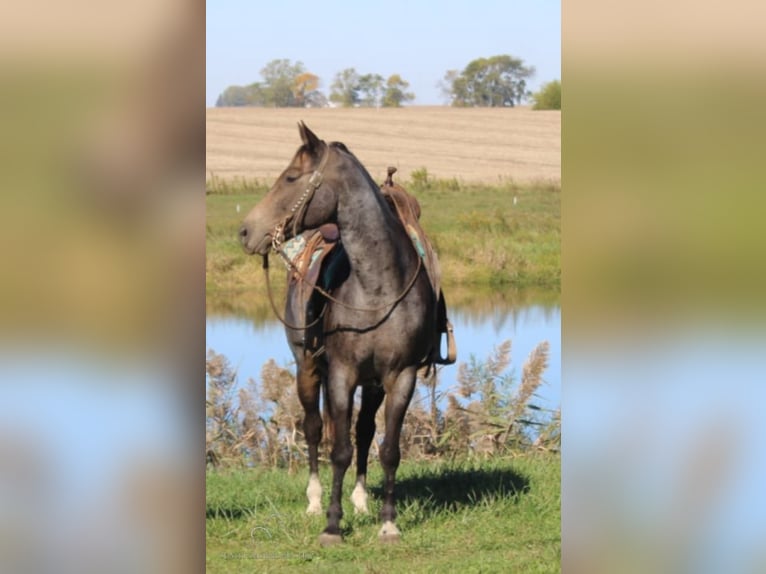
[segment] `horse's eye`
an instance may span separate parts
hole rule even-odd
[[[291,183],[297,181],[300,177],[300,175],[287,175],[286,178],[287,182]]]

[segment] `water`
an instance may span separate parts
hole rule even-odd
[[[550,344],[549,365],[543,376],[545,383],[538,389],[536,404],[544,408],[557,409],[561,403],[561,310],[557,298],[544,300],[526,297],[523,303],[515,303],[500,299],[489,302],[483,299],[481,309],[474,305],[450,306],[449,315],[454,327],[458,351],[458,363],[441,369],[440,384],[444,389],[455,384],[459,363],[468,361],[471,355],[481,360],[485,359],[497,345],[508,339],[512,342],[510,371],[517,382],[520,378],[523,364],[532,350],[543,340]],[[240,382],[244,383],[250,378],[259,380],[261,367],[271,357],[281,366],[292,365],[292,356],[286,341],[283,327],[277,320],[257,321],[245,315],[219,314],[213,309],[208,312],[206,331],[207,348],[226,356],[237,370]]]

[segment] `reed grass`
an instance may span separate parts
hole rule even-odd
[[[539,450],[556,451],[560,442],[560,416],[534,405],[535,393],[543,382],[543,374],[548,364],[548,342],[541,342],[531,353],[524,364],[521,379],[516,382],[511,370],[511,341],[506,341],[493,349],[484,359],[471,356],[469,361],[458,364],[457,386],[442,390],[438,380],[438,370],[419,380],[403,425],[401,443],[403,457],[410,459],[433,459],[488,455],[495,456]],[[307,451],[302,429],[303,412],[296,395],[295,377],[292,371],[279,366],[272,360],[263,365],[259,382],[252,379],[239,385],[236,371],[225,357],[211,350],[207,356],[206,450],[208,463],[214,467],[237,466],[267,466],[291,468],[307,464]],[[377,428],[371,453],[374,460],[385,429],[384,411],[378,411]],[[328,459],[330,445],[325,443],[323,457]],[[359,411],[358,395],[354,405],[354,418]]]

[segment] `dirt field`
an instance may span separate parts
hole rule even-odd
[[[221,178],[246,177],[269,181],[281,173],[300,143],[296,123],[301,119],[324,140],[343,142],[359,157],[375,179],[383,180],[387,165],[396,165],[404,181],[413,170],[426,167],[429,174],[441,178],[457,178],[466,182],[497,182],[499,178],[520,181],[543,180],[561,180],[561,113],[557,111],[532,111],[528,108],[492,109],[437,107],[409,107],[397,109],[321,109],[211,108],[207,110],[207,171]]]

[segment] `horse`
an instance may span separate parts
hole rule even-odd
[[[431,363],[440,338],[436,326],[437,299],[420,257],[404,227],[361,162],[342,142],[324,142],[302,122],[298,124],[302,144],[267,194],[246,216],[238,234],[245,253],[262,255],[266,269],[270,250],[279,250],[283,242],[305,231],[330,223],[336,225],[348,260],[347,278],[326,297],[326,309],[317,317],[323,336],[323,352],[318,355],[304,346],[303,326],[290,323],[296,319],[288,298],[285,323],[288,341],[296,361],[298,395],[305,413],[304,431],[309,453],[308,514],[320,514],[322,489],[318,473],[318,446],[323,432],[319,403],[322,390],[333,430],[331,457],[333,476],[326,526],[318,540],[324,546],[342,542],[341,528],[343,480],[353,456],[350,429],[355,389],[362,386],[361,405],[356,424],[357,474],[351,499],[356,513],[368,513],[366,482],[368,453],[375,432],[375,414],[385,399],[385,432],[379,455],[384,475],[379,541],[398,542],[401,533],[396,525],[395,479],[401,456],[399,443],[403,421],[415,388],[417,370]]]

